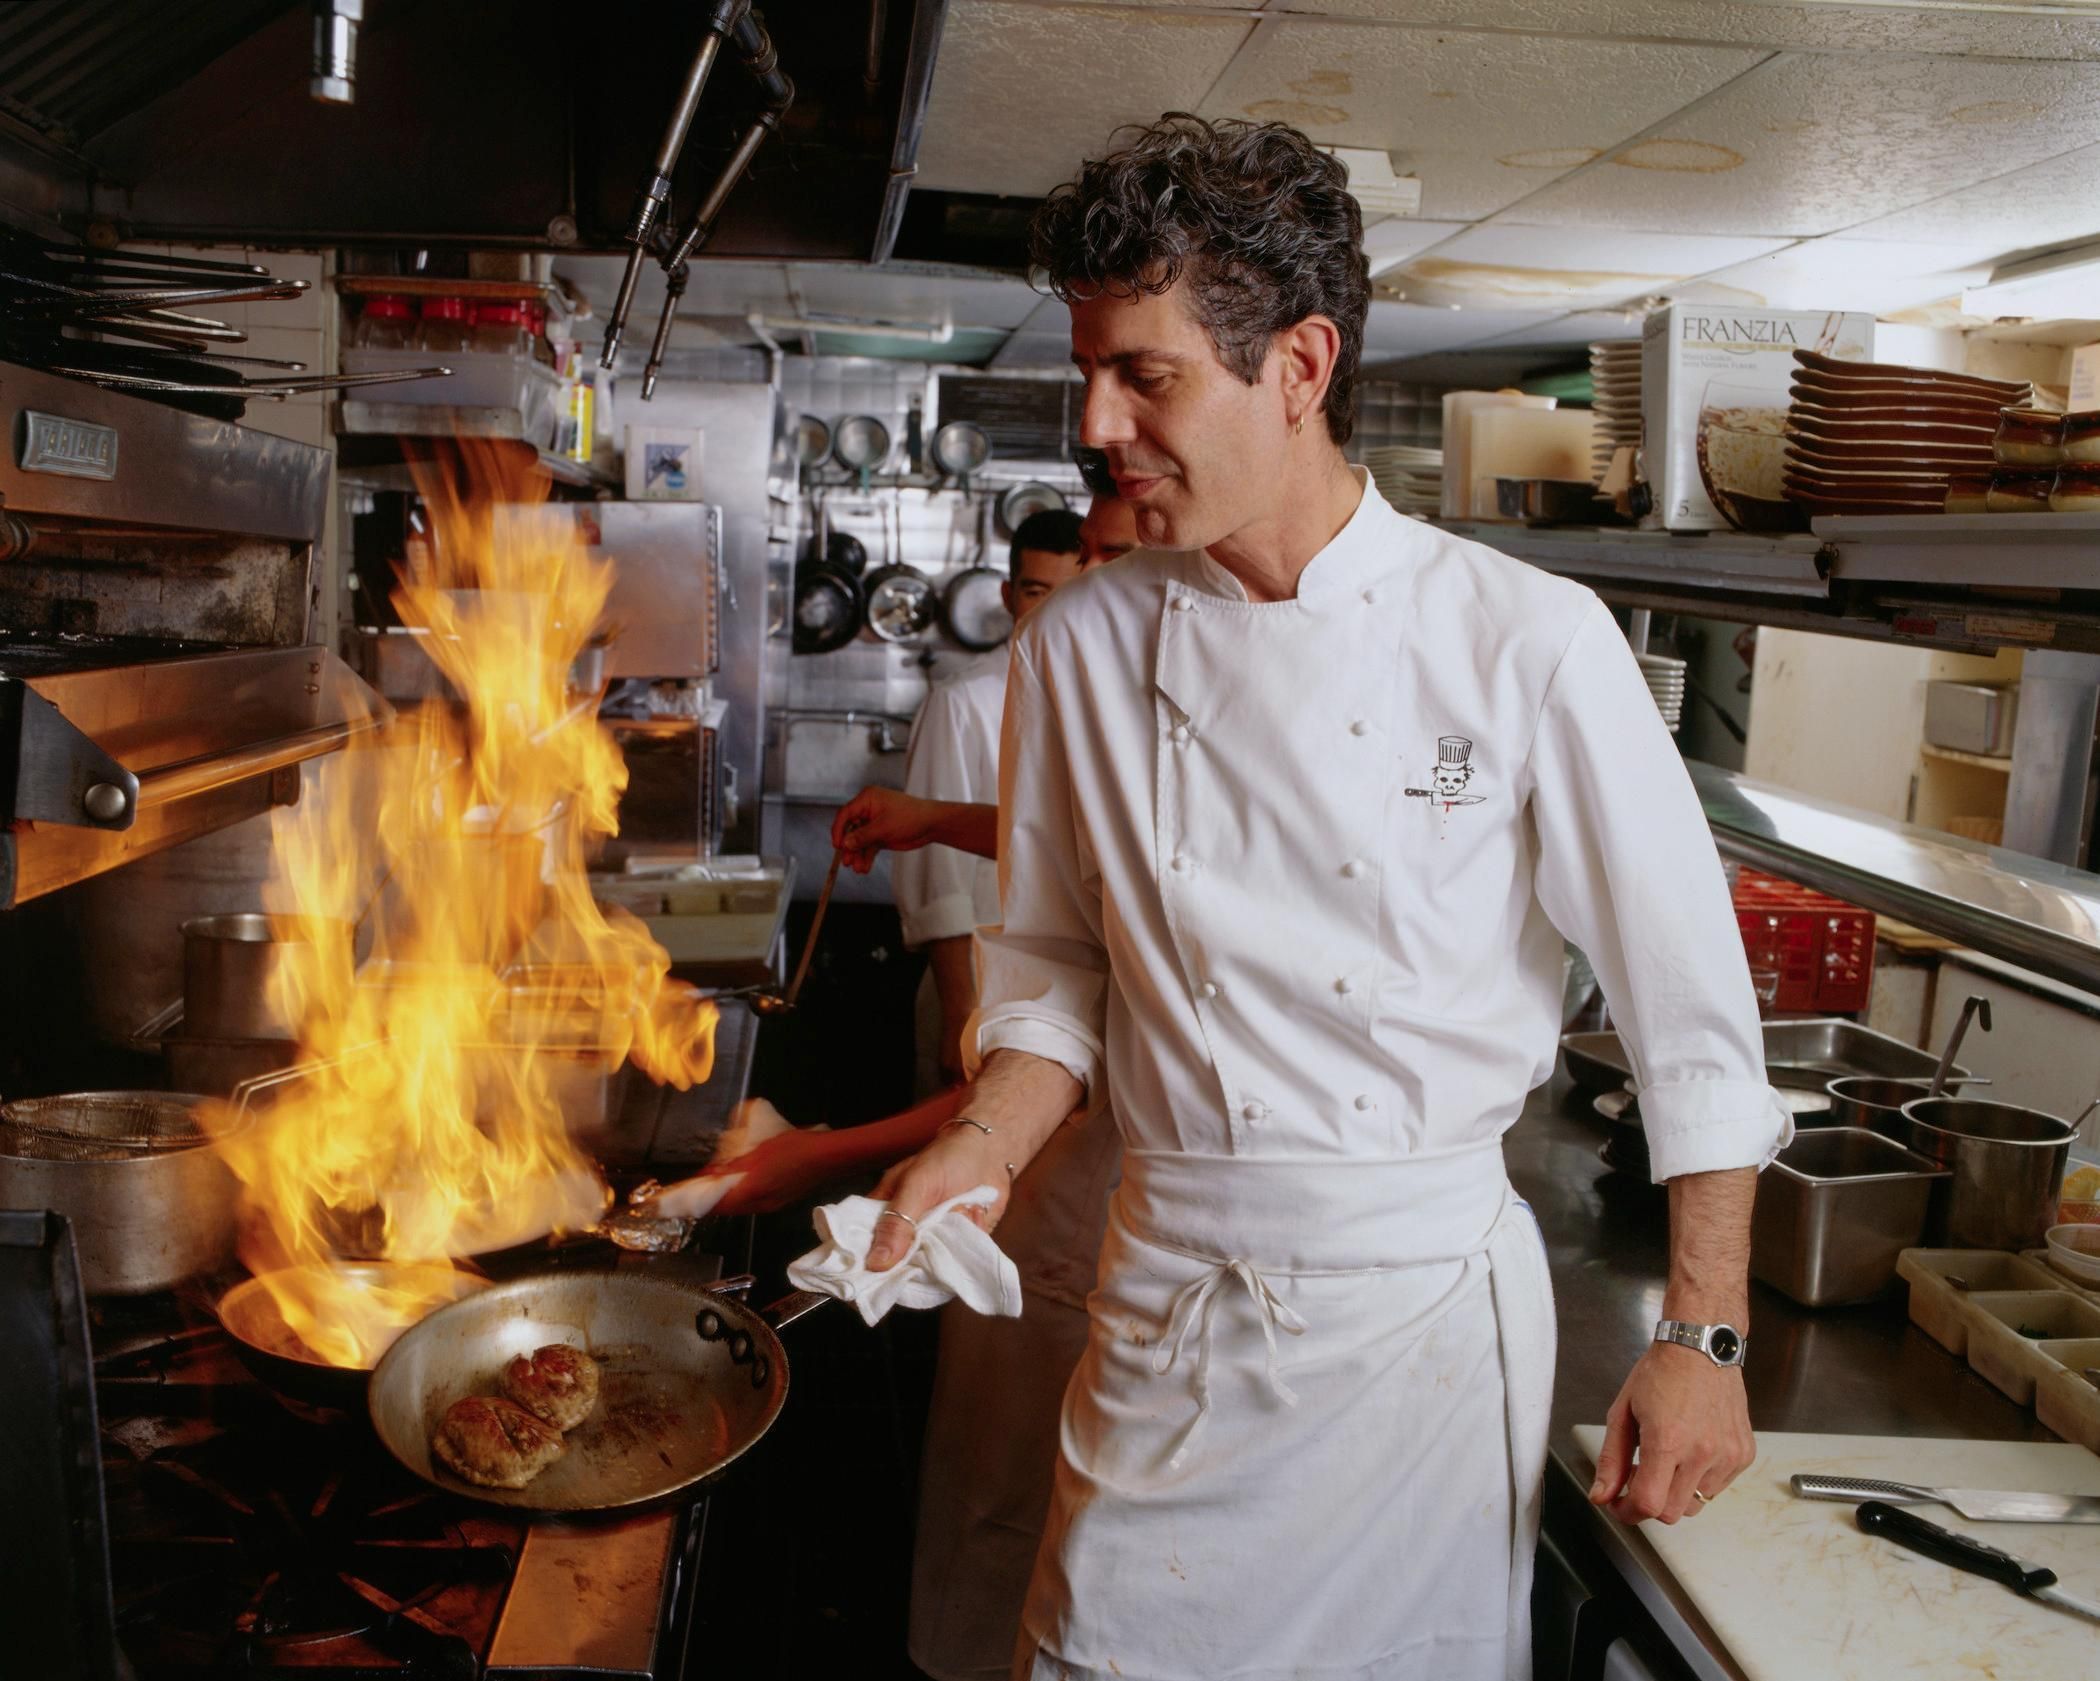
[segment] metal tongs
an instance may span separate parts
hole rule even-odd
[[[689,259],[709,238],[723,206],[767,136],[778,126],[794,99],[793,83],[779,70],[777,54],[763,24],[753,15],[750,0],[710,0],[702,39],[682,85],[679,99],[637,197],[623,239],[630,249],[609,321],[600,364],[611,369],[616,359],[644,259],[660,242],[659,218],[669,206],[673,174],[722,43],[729,42],[760,91],[760,108],[684,231],[659,258],[670,282],[641,387],[645,401],[652,393],[666,350],[674,314],[687,285]]]

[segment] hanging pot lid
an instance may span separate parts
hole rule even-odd
[[[1064,509],[1069,505],[1063,494],[1053,486],[1040,481],[1027,481],[1010,487],[1000,496],[997,508],[999,522],[1003,535],[1011,539],[1024,521],[1038,511]]]
[[[900,642],[912,639],[931,627],[939,616],[939,599],[930,579],[910,567],[896,565],[880,568],[864,581],[867,624],[874,634],[887,641]]]
[[[951,421],[938,428],[933,441],[933,461],[942,473],[964,479],[979,469],[992,457],[992,445],[989,436],[982,427],[967,421]]]
[[[867,415],[851,415],[840,419],[832,433],[832,452],[838,463],[849,470],[866,472],[880,466],[890,453],[891,439],[888,428],[877,418]]]
[[[1010,638],[1015,623],[1003,597],[1004,574],[990,567],[972,567],[956,573],[946,584],[941,597],[942,617],[950,636],[963,648],[977,653],[996,649]]]
[[[830,426],[820,417],[805,414],[798,420],[795,437],[797,462],[805,468],[820,464],[831,452],[833,439]]]
[[[818,562],[798,570],[793,603],[793,646],[795,653],[824,654],[843,648],[857,636],[863,623],[863,592],[857,579],[842,569]]]

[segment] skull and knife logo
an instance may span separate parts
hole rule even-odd
[[[1484,797],[1466,792],[1474,772],[1472,760],[1473,743],[1470,738],[1447,734],[1437,741],[1437,762],[1431,777],[1431,786],[1424,788],[1408,787],[1403,790],[1406,797],[1424,799],[1447,814],[1455,808],[1484,802]]]

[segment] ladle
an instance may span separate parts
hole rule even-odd
[[[793,1009],[806,976],[837,879],[843,855],[842,850],[835,849],[795,971],[784,994],[768,989],[754,990],[746,998],[750,1007],[759,1016],[773,1016],[783,1014]]]
[[[1982,995],[1970,995],[1964,1003],[1960,1017],[1949,1038],[1932,1078],[1927,1096],[1938,1097],[1946,1086],[1958,1052],[1972,1018],[1980,1019],[1981,1028],[1986,1034],[1992,1031],[1991,1007],[1988,998]]]

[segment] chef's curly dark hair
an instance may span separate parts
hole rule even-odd
[[[1274,337],[1315,313],[1333,320],[1342,340],[1325,399],[1327,430],[1338,445],[1349,439],[1369,295],[1360,210],[1347,188],[1346,169],[1298,131],[1283,124],[1206,119],[1174,111],[1149,126],[1117,131],[1135,136],[1108,156],[1085,163],[1078,178],[1055,189],[1032,219],[1031,252],[1054,294],[1067,303],[1106,294],[1162,293],[1186,276],[1196,312],[1228,370],[1255,385]]]

